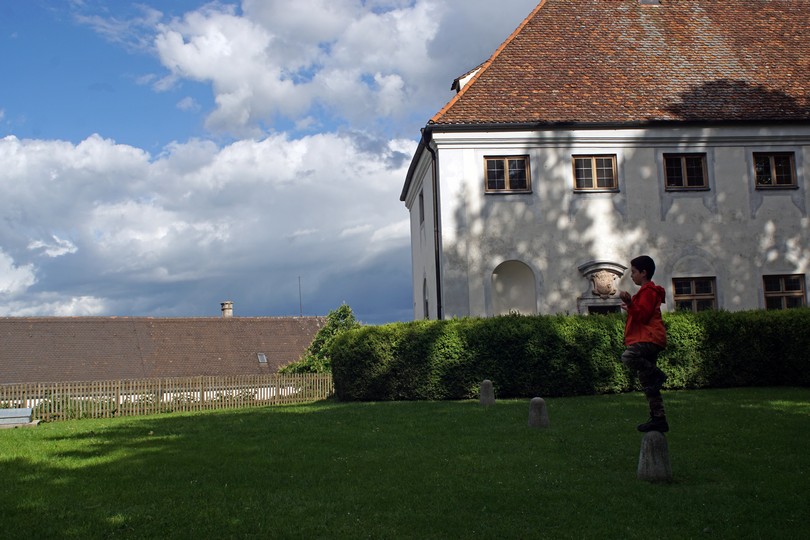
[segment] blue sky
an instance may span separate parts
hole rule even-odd
[[[231,299],[237,316],[322,315],[346,302],[363,322],[376,324],[413,318],[407,212],[398,197],[422,126],[451,98],[451,80],[485,60],[535,6],[535,0],[249,0],[243,2],[47,0],[1,0],[0,11],[0,185],[4,194],[0,204],[0,316],[219,316],[219,302]]]

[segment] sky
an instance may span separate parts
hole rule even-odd
[[[366,325],[413,319],[408,209],[398,199],[423,126],[452,96],[451,81],[485,61],[535,7],[537,0],[273,0],[213,1],[0,0],[0,316],[110,316],[199,317],[220,316],[220,302],[233,301],[235,316],[323,316],[345,302]]]

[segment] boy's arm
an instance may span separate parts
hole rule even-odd
[[[653,290],[645,289],[639,291],[632,299],[627,308],[628,314],[632,314],[634,318],[644,324],[646,324],[652,317],[655,311],[656,305],[655,306],[656,296]]]

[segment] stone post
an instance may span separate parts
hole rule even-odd
[[[494,405],[495,403],[495,398],[493,385],[491,381],[487,379],[481,383],[480,392],[480,404],[485,406]]]
[[[549,427],[549,420],[546,405],[544,399],[540,397],[531,398],[529,411],[528,424],[529,427],[545,428]]]
[[[655,431],[650,431],[645,434],[642,440],[637,473],[637,479],[652,482],[670,482],[672,479],[672,474],[668,451],[668,447],[666,437],[661,432]]]

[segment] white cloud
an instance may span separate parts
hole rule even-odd
[[[62,239],[55,235],[51,235],[51,239],[48,241],[36,240],[29,243],[28,248],[30,250],[42,250],[43,253],[49,257],[59,257],[64,255],[76,253],[78,249],[70,240]]]
[[[31,309],[80,310],[71,298],[96,297],[98,309],[132,309],[111,296],[129,296],[134,304],[150,293],[142,288],[171,284],[189,287],[202,282],[228,282],[234,271],[241,275],[239,287],[266,287],[280,267],[297,265],[312,286],[325,282],[327,273],[339,268],[357,268],[358,261],[368,264],[381,249],[407,250],[407,237],[389,224],[401,221],[406,212],[397,199],[415,142],[406,140],[381,141],[360,133],[312,135],[295,139],[281,134],[258,140],[242,140],[220,147],[210,141],[192,140],[186,143],[173,143],[155,158],[139,150],[95,135],[75,145],[60,141],[21,141],[11,136],[0,140],[0,156],[9,166],[0,172],[4,196],[0,203],[7,226],[0,230],[0,245],[8,246],[3,263],[4,289],[20,295],[35,282],[34,266],[23,259],[39,253],[43,274],[59,277],[59,300],[43,301],[32,294]],[[55,294],[47,280],[38,284],[38,289]]]
[[[141,51],[150,49],[150,44],[143,30],[156,26],[162,16],[161,12],[144,4],[132,4],[137,11],[137,15],[124,19],[98,15],[85,15],[80,12],[74,16],[79,23],[89,26],[112,43],[116,43],[132,51]],[[74,8],[83,8],[83,5],[74,5]]]
[[[155,44],[162,63],[170,70],[172,83],[181,77],[212,84],[216,106],[205,122],[210,130],[257,137],[259,124],[285,118],[295,120],[322,105],[336,118],[358,123],[374,116],[394,116],[404,114],[413,104],[412,98],[435,71],[426,46],[439,30],[438,12],[433,2],[381,2],[371,5],[356,1],[338,2],[314,0],[293,3],[277,0],[257,2],[248,0],[243,3],[244,16],[238,15],[232,6],[211,5],[159,26]]]
[[[200,106],[194,98],[189,97],[185,97],[180,100],[177,104],[178,109],[185,111],[196,111],[200,110]]]
[[[37,281],[33,264],[21,266],[15,265],[14,260],[0,249],[0,295],[17,295],[24,292]]]
[[[379,242],[409,238],[410,234],[409,220],[405,219],[396,222],[381,228],[375,231],[371,238],[371,242]]]
[[[340,232],[340,237],[342,238],[355,236],[363,234],[373,230],[372,226],[368,224],[359,225],[350,227],[345,229]]]
[[[71,317],[80,316],[94,316],[106,314],[107,308],[104,300],[90,296],[76,297],[61,297],[57,294],[49,293],[47,294],[35,295],[23,302],[19,301],[0,303],[0,313],[4,316],[24,317],[47,316]]]

